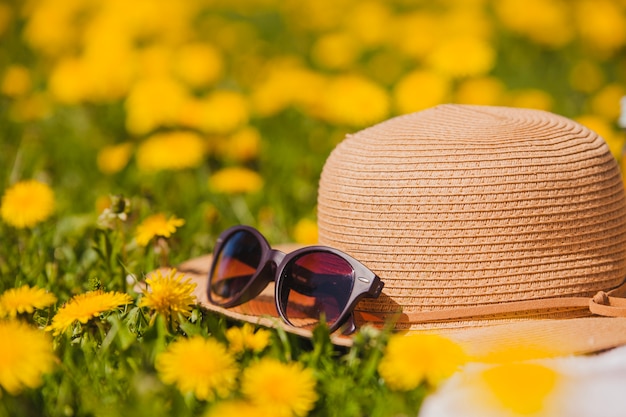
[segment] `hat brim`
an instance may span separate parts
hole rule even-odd
[[[534,357],[560,356],[598,352],[626,344],[626,318],[588,317],[561,319],[532,319],[501,324],[458,329],[426,330],[430,333],[436,332],[449,338],[460,344],[468,355],[478,360],[486,359],[499,352],[516,351],[523,352]],[[234,308],[222,308],[209,302],[207,294],[208,273],[211,263],[212,255],[205,255],[182,262],[176,269],[196,284],[195,294],[199,303],[206,309],[236,320],[271,328],[281,328],[290,333],[307,338],[312,337],[312,332],[307,329],[293,327],[284,323],[277,313],[274,301],[274,286],[272,282],[261,294],[254,299]],[[353,341],[351,337],[337,332],[331,336],[332,343],[341,346],[351,346]],[[284,245],[277,248],[286,251],[293,250],[294,246]],[[421,331],[402,331],[409,334]]]

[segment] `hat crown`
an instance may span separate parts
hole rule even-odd
[[[484,106],[443,105],[428,110],[397,117],[349,136],[337,146],[326,161],[319,184],[318,217],[320,243],[343,250],[361,261],[385,281],[384,298],[360,302],[358,309],[371,312],[393,312],[400,306],[406,313],[566,296],[587,296],[618,286],[626,275],[626,199],[619,169],[604,140],[592,131],[569,119],[543,111]]]

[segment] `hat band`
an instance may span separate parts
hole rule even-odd
[[[537,312],[549,310],[578,309],[587,309],[589,314],[610,317],[626,317],[626,281],[618,287],[607,292],[599,291],[593,298],[583,297],[560,297],[521,301],[508,302],[490,305],[457,308],[453,309],[415,312],[383,313],[383,314],[364,311],[354,311],[355,315],[360,316],[361,320],[369,322],[383,322],[395,319],[401,314],[403,322],[416,323],[430,323],[484,317],[490,317],[509,314]]]

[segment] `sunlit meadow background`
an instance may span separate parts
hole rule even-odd
[[[52,366],[39,368],[36,362],[26,368],[44,377],[15,390],[7,388],[4,370],[15,371],[7,357],[9,340],[0,341],[0,395],[0,415],[199,415],[216,411],[212,397],[181,388],[155,370],[155,358],[176,340],[197,335],[233,349],[225,329],[239,326],[190,306],[180,321],[164,314],[133,291],[135,282],[156,268],[210,252],[220,230],[240,222],[258,227],[272,242],[315,243],[317,180],[327,155],[346,134],[398,115],[449,102],[541,108],[576,119],[602,135],[619,161],[625,136],[618,126],[621,97],[626,94],[626,0],[194,0],[0,0],[0,192],[4,195],[16,184],[31,179],[50,186],[55,201],[41,219],[19,227],[9,212],[0,221],[0,293],[26,285],[48,291],[57,301],[11,318],[43,330],[68,299],[95,290],[131,294],[133,303],[119,302],[81,326],[72,325],[57,334],[42,330],[54,348]],[[260,348],[234,355],[240,371],[264,357],[315,371],[314,392],[297,404],[288,404],[280,415],[417,415],[422,396],[436,385],[433,381],[398,387],[379,365],[389,335],[361,334],[354,350],[333,348],[321,330],[313,343],[272,331]],[[232,400],[252,395],[241,386],[221,397]]]

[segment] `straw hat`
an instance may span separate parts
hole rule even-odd
[[[379,299],[362,299],[355,312],[358,324],[394,322],[396,329],[411,331],[441,331],[479,353],[497,344],[509,345],[523,343],[560,354],[589,352],[626,344],[626,319],[603,316],[626,316],[626,301],[616,297],[626,294],[626,197],[620,171],[604,140],[594,132],[569,119],[543,111],[483,106],[445,105],[398,117],[347,136],[327,158],[319,183],[318,206],[319,243],[345,251],[377,273],[386,284]],[[234,309],[207,308],[244,320],[258,322],[260,316],[277,316],[271,307],[263,309],[257,304]],[[206,260],[192,262],[192,269],[209,269]],[[276,320],[263,318],[265,325],[279,325]],[[265,296],[273,297],[269,288]],[[308,332],[290,329],[304,335]]]

